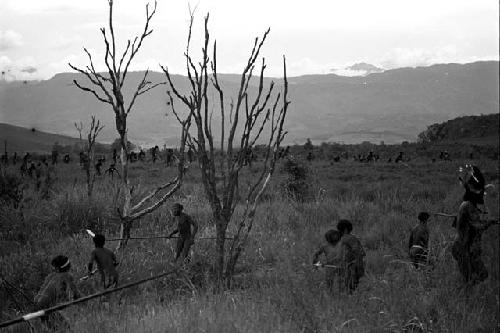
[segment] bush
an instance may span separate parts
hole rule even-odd
[[[307,167],[303,165],[292,157],[285,161],[283,166],[283,170],[288,176],[283,185],[284,190],[287,195],[298,201],[305,201],[310,195],[310,186],[308,182],[308,175],[309,171]]]

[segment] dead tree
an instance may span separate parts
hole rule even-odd
[[[94,148],[97,137],[101,131],[104,127],[104,125],[101,125],[99,120],[96,121],[95,116],[92,116],[91,119],[90,128],[87,136],[86,155],[86,159],[84,164],[84,168],[86,175],[87,189],[87,193],[89,200],[92,198],[93,189],[95,181],[95,172],[92,171],[92,167],[94,164],[95,149]]]
[[[74,125],[77,130],[79,134],[79,141],[81,145],[82,143],[82,136],[83,124],[80,120],[80,123],[75,122]]]
[[[104,62],[108,73],[100,73],[96,71],[93,59],[89,51],[84,48],[89,60],[89,65],[82,69],[69,64],[71,68],[83,75],[89,81],[86,85],[74,80],[74,84],[83,91],[93,94],[95,98],[102,102],[110,105],[115,115],[116,129],[120,137],[121,153],[121,193],[123,200],[121,208],[117,208],[121,221],[121,238],[128,239],[133,221],[151,212],[163,204],[181,185],[184,170],[183,159],[178,162],[178,175],[164,184],[159,186],[148,195],[143,198],[132,198],[131,189],[129,182],[128,164],[127,157],[129,152],[127,142],[127,117],[131,111],[138,97],[146,93],[162,83],[153,84],[148,78],[149,70],[146,70],[134,92],[126,102],[123,90],[131,63],[141,47],[143,42],[153,31],[150,27],[150,23],[156,11],[157,2],[151,12],[148,4],[146,8],[146,21],[142,33],[132,40],[128,40],[124,51],[120,54],[116,47],[113,23],[113,0],[108,0],[109,8],[109,31],[101,27],[101,32],[105,46]],[[190,123],[189,115],[182,123],[181,144],[182,149]],[[126,240],[119,243],[118,249],[126,244]]]
[[[289,105],[285,58],[283,58],[284,80],[284,91],[274,94],[274,82],[265,89],[264,82],[265,59],[262,59],[258,88],[253,99],[249,98],[249,84],[262,46],[269,32],[269,28],[260,39],[256,37],[250,56],[242,74],[238,94],[231,101],[228,115],[225,107],[226,97],[218,79],[216,56],[216,42],[213,43],[213,57],[209,59],[209,47],[208,14],[205,18],[205,37],[202,52],[202,60],[196,64],[189,52],[193,21],[192,12],[185,55],[188,79],[191,87],[188,95],[184,95],[176,89],[168,69],[162,67],[174,96],[186,106],[196,125],[195,135],[189,140],[190,147],[195,151],[199,163],[204,189],[210,203],[212,214],[216,229],[216,248],[217,256],[215,266],[219,283],[225,281],[230,283],[237,262],[246,244],[252,228],[259,199],[266,188],[274,171],[281,143],[286,135],[283,126]],[[242,213],[237,222],[232,220],[233,214],[239,201],[238,184],[240,173],[245,165],[248,153],[258,141],[265,142],[265,157],[257,176],[247,190]],[[208,89],[209,83],[216,92],[217,100],[212,102],[213,108],[217,103],[221,119],[220,150],[216,155],[212,127],[212,113],[209,109]],[[236,227],[236,233],[229,246],[229,251],[226,256],[225,247],[226,233],[232,221]],[[168,93],[172,105],[173,103],[172,93]],[[264,138],[263,132],[269,137]]]

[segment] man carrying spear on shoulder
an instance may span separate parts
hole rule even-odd
[[[464,197],[459,209],[457,218],[453,225],[457,231],[457,236],[452,247],[452,254],[458,265],[461,274],[466,285],[473,285],[483,281],[488,277],[488,272],[481,258],[481,234],[490,226],[499,222],[496,220],[482,218],[483,211],[477,205],[484,205],[485,185],[485,180],[483,175],[477,166],[466,166],[467,173],[463,180],[460,176],[459,178],[465,189]]]

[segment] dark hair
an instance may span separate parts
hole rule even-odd
[[[179,210],[183,210],[183,205],[179,203],[175,203],[174,205],[173,203],[172,209]]]
[[[71,264],[70,263],[69,258],[63,255],[58,255],[52,259],[51,264],[57,271],[62,272],[67,272],[71,268]]]
[[[332,229],[325,233],[325,238],[327,242],[333,245],[335,245],[341,239],[341,235],[339,231]]]
[[[97,234],[93,237],[93,241],[96,247],[103,247],[105,243],[105,236],[101,234]]]
[[[342,219],[338,222],[337,226],[337,230],[343,234],[351,232],[353,228],[352,224],[349,220],[343,219]]]
[[[418,215],[418,220],[424,222],[428,220],[430,216],[430,214],[426,212],[420,212]]]

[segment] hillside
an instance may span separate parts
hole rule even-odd
[[[427,67],[393,69],[360,77],[346,77],[333,74],[319,75],[308,75],[289,78],[289,97],[292,102],[286,125],[289,131],[287,143],[303,143],[307,137],[315,142],[328,141],[355,143],[365,141],[393,143],[417,140],[417,135],[425,129],[427,125],[466,115],[490,114],[498,112],[499,104],[498,60],[465,64],[444,64]],[[0,122],[23,126],[73,136],[78,135],[72,124],[77,121],[87,122],[93,113],[106,124],[101,139],[106,142],[115,140],[114,115],[109,106],[95,100],[93,96],[78,89],[71,83],[73,79],[86,80],[77,74],[63,73],[55,76],[49,80],[37,82],[0,84]],[[130,141],[140,144],[176,145],[179,128],[173,116],[167,114],[165,86],[161,86],[138,100],[128,120]],[[222,86],[226,89],[227,103],[237,90],[240,78],[233,74],[221,75]],[[129,74],[129,81],[125,88],[125,96],[129,96],[142,75],[139,71]],[[185,77],[177,75],[173,77],[181,92],[187,92],[188,85]],[[151,73],[151,82],[165,81],[163,73]],[[215,112],[213,121],[214,133],[219,132],[219,121]],[[258,81],[255,77],[252,86],[253,92]],[[275,79],[279,89],[282,80]],[[272,78],[265,78],[268,83]]]
[[[468,116],[456,118],[442,123],[436,123],[431,125],[418,136],[420,141],[434,143],[459,142],[468,142],[472,144],[491,144],[498,145],[499,141],[499,132],[500,118],[498,113],[478,116]]]
[[[3,153],[4,149],[4,142],[7,141],[7,148],[8,152],[19,152],[17,153],[28,152],[46,153],[51,151],[53,146],[56,142],[63,146],[73,145],[79,142],[80,139],[61,135],[43,132],[37,130],[33,131],[31,129],[0,123],[0,144],[1,142],[0,152]]]

